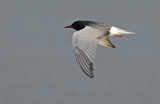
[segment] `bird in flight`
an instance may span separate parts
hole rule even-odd
[[[98,44],[103,46],[105,47],[116,48],[115,45],[112,44],[109,39],[108,36],[111,36],[122,37],[123,34],[135,34],[134,32],[130,32],[126,30],[123,30],[119,28],[113,26],[98,22],[93,21],[79,20],[81,21],[76,21],[72,23],[73,24],[65,27],[63,28],[72,28],[78,31],[74,32],[72,39],[72,45],[73,45],[76,58],[78,64],[81,69],[88,77],[92,78],[94,77],[93,70],[94,70],[93,65],[96,53],[97,46]]]

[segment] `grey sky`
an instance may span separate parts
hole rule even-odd
[[[0,101],[4,104],[107,104],[159,104],[160,100],[160,70],[159,66],[160,58],[160,51],[159,42],[160,36],[159,32],[160,22],[159,20],[160,16],[160,0],[1,0],[0,3]],[[83,74],[77,64],[74,55],[73,49],[71,45],[73,30],[64,29],[63,27],[71,24],[74,20],[93,20],[116,26],[120,28],[135,32],[136,32],[136,35],[127,35],[122,38],[112,37],[110,39],[117,48],[115,49],[106,48],[101,46],[98,49],[95,62],[95,79],[90,79]]]

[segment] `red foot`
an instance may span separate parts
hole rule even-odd
[[[119,37],[124,37],[122,35],[116,34],[118,35],[114,35],[114,36]]]

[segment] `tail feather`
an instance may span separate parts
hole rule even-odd
[[[122,30],[121,28],[120,32],[123,34],[137,34],[135,32],[131,32],[126,30]]]
[[[134,32],[132,32],[125,30],[112,26],[110,30],[110,35],[112,36],[118,34],[137,34]]]

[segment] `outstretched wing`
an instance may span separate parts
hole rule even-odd
[[[73,36],[72,43],[75,50],[75,55],[78,63],[81,69],[85,74],[91,78],[95,77],[94,76],[93,72],[94,68],[93,70],[93,65],[96,53],[97,46],[100,39],[97,37],[103,36],[105,33],[106,32],[92,27],[86,26],[85,28],[81,30],[74,33]]]

